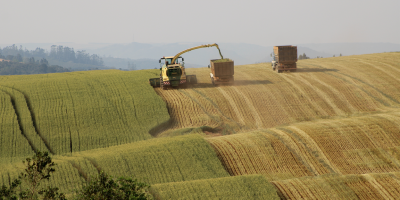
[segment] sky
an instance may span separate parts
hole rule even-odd
[[[400,0],[337,0],[333,1],[317,0],[210,0],[193,1],[183,0],[132,0],[128,1],[116,0],[34,0],[9,0],[2,3],[2,8],[0,12],[1,25],[0,32],[0,44],[27,43],[58,43],[62,42],[81,43],[175,43],[194,42],[217,43],[246,43],[267,46],[293,44],[318,43],[393,43],[400,44]]]

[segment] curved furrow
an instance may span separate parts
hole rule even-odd
[[[29,99],[21,92],[13,88],[5,86],[0,86],[0,90],[9,94],[13,102],[18,119],[21,131],[29,142],[34,150],[35,151],[48,151],[53,154],[55,154],[50,147],[45,141],[44,139],[38,131],[36,125],[34,114],[30,106]]]

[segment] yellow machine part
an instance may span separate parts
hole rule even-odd
[[[185,53],[196,49],[208,47],[212,47],[215,46],[219,51],[219,53],[221,57],[222,60],[223,58],[223,57],[220,50],[218,45],[215,42],[214,44],[210,44],[202,45],[190,48],[183,51],[174,56],[174,58],[173,58],[171,63],[174,63],[177,58],[181,55]]]

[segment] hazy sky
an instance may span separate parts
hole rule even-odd
[[[141,1],[97,0],[8,0],[1,3],[0,17],[1,21],[0,36],[0,44],[9,43],[50,43],[63,42],[86,43],[129,43],[133,41],[145,43],[201,42],[214,43],[230,42],[241,43],[249,43],[263,45],[276,45],[310,43],[367,42],[386,42],[400,44],[400,0],[333,0],[329,1],[321,0],[244,0],[240,1],[230,0],[201,0],[197,1],[171,0],[145,0]]]

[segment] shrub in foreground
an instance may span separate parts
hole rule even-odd
[[[117,179],[113,178],[109,176],[103,172],[101,172],[98,177],[93,178],[87,182],[87,184],[77,193],[76,199],[80,200],[84,200],[88,199],[95,200],[105,199],[114,200],[142,200],[151,199],[151,196],[147,190],[151,187],[145,183],[140,183],[137,179],[133,179],[121,177]]]

